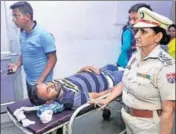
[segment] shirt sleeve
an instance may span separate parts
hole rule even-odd
[[[41,44],[45,53],[49,53],[57,51],[56,50],[55,41],[54,36],[50,33],[45,32],[44,34],[43,32],[40,38]]]
[[[167,66],[166,67],[165,65],[159,73],[158,80],[158,87],[160,96],[162,101],[167,100],[175,100],[175,64]]]

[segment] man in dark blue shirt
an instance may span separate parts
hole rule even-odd
[[[32,99],[34,104],[38,105],[43,103],[48,102],[55,100],[64,105],[65,108],[76,108],[80,106],[85,103],[91,98],[92,94],[101,92],[111,88],[119,83],[122,79],[123,71],[119,71],[114,65],[113,69],[111,65],[111,68],[100,68],[100,72],[101,73],[97,74],[93,72],[80,72],[68,77],[64,79],[57,79],[47,83],[42,83],[38,84],[34,87]],[[41,102],[38,101],[42,100],[41,101]]]
[[[132,55],[132,53],[136,51],[136,47],[135,46],[136,42],[134,38],[135,32],[135,30],[131,27],[140,20],[141,16],[137,13],[140,8],[145,7],[150,10],[152,10],[150,6],[151,5],[148,5],[144,3],[139,3],[134,5],[129,9],[128,14],[129,12],[129,19],[127,25],[124,26],[123,29],[121,40],[121,52],[118,58],[117,62],[117,66],[125,68]]]

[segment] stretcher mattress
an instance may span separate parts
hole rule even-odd
[[[31,125],[27,127],[26,128],[26,129],[35,134],[41,134],[53,128],[63,124],[64,123],[68,122],[70,119],[75,110],[64,110],[63,112],[59,113],[53,115],[52,119],[49,123],[43,124],[37,116],[36,113],[36,111],[30,112],[25,112],[26,117],[30,120],[35,121],[35,124]],[[18,108],[23,107],[21,106],[31,107],[32,105],[28,99],[20,101],[18,101],[14,103],[7,106],[7,109],[10,114],[16,119],[14,115],[13,114],[14,111]],[[90,111],[94,109],[93,105],[91,105],[87,107],[81,111],[78,115],[79,116]],[[19,123],[21,126],[23,125],[19,122]]]

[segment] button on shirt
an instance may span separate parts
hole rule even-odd
[[[37,24],[36,25],[29,33],[28,31],[28,33],[24,31],[21,32],[20,39],[21,49],[22,61],[25,73],[26,73],[26,80],[29,84],[34,85],[42,73],[47,63],[47,54],[53,52],[57,51],[56,50],[54,39],[54,37]],[[51,71],[45,81],[49,81],[52,80],[53,72],[54,71]]]
[[[136,52],[130,60],[128,64],[128,66],[132,66],[131,67],[127,67],[124,72],[124,75],[122,81],[124,85],[123,96],[123,102],[128,106],[137,109],[150,110],[154,110],[161,109],[161,102],[165,100],[175,100],[175,60],[168,54],[162,50],[160,46],[157,46],[146,58],[142,59],[141,60],[140,51]],[[168,76],[170,73],[173,76],[169,82],[168,80]]]

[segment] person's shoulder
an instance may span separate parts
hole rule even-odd
[[[174,38],[168,43],[170,44],[174,46],[175,46],[176,42],[176,38]]]
[[[175,64],[175,59],[166,52],[163,50],[162,49],[158,55],[158,57],[157,57],[160,62],[165,66],[174,66]]]
[[[37,25],[37,30],[39,33],[41,38],[47,38],[54,39],[54,38],[53,34],[48,31],[42,26],[38,24]]]
[[[39,24],[37,24],[36,27],[38,32],[41,32],[39,33],[43,34],[50,33],[45,29],[47,28],[45,28]]]
[[[175,59],[168,54],[168,53],[163,50],[158,54],[158,60],[159,60],[161,64],[158,74],[159,72],[159,76],[161,77],[165,76],[163,77],[168,76],[166,77],[170,76],[170,75],[175,77]]]
[[[125,28],[127,29],[123,30],[123,35],[128,37],[129,35],[131,38],[132,33],[130,28]]]
[[[175,42],[176,41],[176,37],[172,39],[171,42]]]

